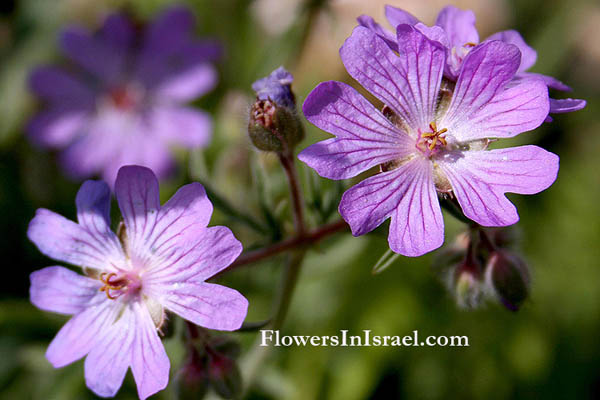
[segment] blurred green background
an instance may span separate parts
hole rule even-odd
[[[600,118],[600,33],[600,4],[593,0],[468,0],[449,3],[476,11],[481,38],[501,29],[516,28],[538,52],[538,61],[533,70],[558,77],[575,89],[571,96],[588,100],[588,108],[572,114],[556,115],[555,121],[510,142],[536,143],[561,156],[559,179],[551,188],[536,196],[511,196],[520,211],[521,249],[533,272],[531,298],[517,314],[492,303],[477,311],[460,311],[431,268],[432,254],[417,259],[399,258],[386,272],[372,277],[371,268],[387,248],[387,226],[359,239],[344,233],[329,239],[309,252],[283,335],[334,335],[344,328],[355,334],[366,328],[379,335],[406,335],[417,329],[421,335],[468,335],[471,347],[338,348],[334,347],[272,348],[258,368],[248,398],[273,399],[514,398],[595,398],[600,391],[600,187]],[[175,177],[161,185],[164,200],[189,179],[201,180],[226,202],[264,224],[266,233],[259,234],[218,207],[211,223],[229,225],[248,250],[286,237],[290,229],[289,207],[285,181],[276,157],[253,151],[245,132],[248,109],[253,99],[250,84],[282,64],[296,76],[294,86],[299,104],[319,81],[336,79],[352,83],[340,63],[337,50],[354,26],[356,17],[365,12],[383,23],[383,4],[402,7],[430,24],[446,1],[279,0],[202,0],[187,2],[198,18],[198,34],[221,39],[227,55],[219,65],[221,80],[216,90],[194,104],[211,112],[217,122],[211,147],[189,154],[177,153],[182,166]],[[148,20],[171,2],[158,0],[113,1],[85,0],[3,0],[0,6],[0,218],[3,285],[0,294],[0,399],[87,399],[95,396],[85,388],[82,361],[56,371],[44,358],[45,349],[66,318],[37,310],[28,301],[29,272],[56,263],[42,256],[26,237],[26,228],[36,208],[46,207],[74,219],[74,196],[80,184],[65,179],[56,165],[56,155],[33,147],[24,136],[24,125],[39,106],[26,90],[25,78],[33,66],[62,59],[56,46],[56,35],[64,24],[73,22],[95,27],[108,12],[119,9]],[[237,270],[222,279],[250,299],[249,322],[268,318],[285,257]],[[352,182],[328,182],[299,165],[313,226],[338,219],[337,205],[341,191]],[[183,356],[177,333],[165,341],[172,363],[172,379]],[[129,373],[117,399],[136,398],[134,381]],[[328,135],[307,124],[307,136],[300,149]],[[462,227],[447,214],[447,243]],[[240,333],[246,354],[257,334]],[[173,384],[154,398],[174,399]]]

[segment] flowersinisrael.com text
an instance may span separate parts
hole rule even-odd
[[[372,334],[371,330],[363,330],[361,335],[351,335],[348,330],[341,330],[338,335],[324,336],[292,335],[294,336],[281,335],[279,330],[261,330],[261,346],[272,346],[279,347],[301,346],[350,347],[372,346],[377,347],[396,347],[400,346],[411,347],[416,347],[425,346],[432,347],[436,346],[465,347],[469,347],[469,338],[466,336],[427,336],[420,340],[418,331],[413,331],[412,335],[398,336],[384,336]]]

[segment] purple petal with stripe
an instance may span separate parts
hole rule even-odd
[[[470,151],[459,154],[449,154],[445,160],[437,160],[440,167],[445,173],[451,184],[458,201],[467,217],[484,226],[504,226],[516,223],[519,218],[515,206],[505,197],[504,193],[535,194],[549,187],[555,180],[558,172],[559,160],[558,156],[532,145],[486,151]]]
[[[573,99],[567,98],[569,99],[550,99],[550,113],[566,113],[576,111],[583,109],[586,105],[586,101],[579,99]]]
[[[156,328],[146,307],[139,303],[133,303],[133,308],[135,332],[135,336],[132,344],[131,365],[132,372],[137,386],[139,399],[143,400],[163,389],[167,386],[169,378],[170,363],[162,343],[157,333]]]
[[[118,316],[121,306],[118,302],[109,301],[104,293],[98,291],[95,297],[88,303],[87,308],[73,317],[64,325],[50,344],[45,355],[49,361],[55,368],[59,368],[78,360],[86,355],[93,349],[97,349],[101,352],[110,349],[99,348],[103,334],[107,330],[112,326]]]
[[[385,5],[384,9],[385,11],[385,15],[388,21],[393,28],[395,28],[399,25],[404,24],[413,25],[418,24],[419,20],[411,14],[403,10],[389,5]]]
[[[441,120],[440,127],[447,127],[450,135],[460,142],[485,138],[502,138],[511,137],[523,132],[535,129],[542,124],[548,114],[549,107],[548,90],[544,83],[538,80],[525,80],[519,84],[499,92],[485,104],[476,109],[470,108],[458,119],[455,113],[453,121],[448,117]]]
[[[173,285],[169,288],[165,287],[162,293],[161,302],[165,307],[191,322],[209,329],[232,331],[240,328],[247,314],[248,302],[245,297],[235,290],[217,284],[205,283],[186,282],[178,285]]]
[[[572,91],[571,87],[570,87],[559,80],[553,77],[546,75],[537,73],[527,72],[523,72],[518,74],[516,78],[523,79],[529,79],[533,78],[542,80],[548,87],[548,88],[557,90],[562,91]]]
[[[392,220],[388,239],[392,250],[398,253],[408,256],[418,256],[437,248],[443,243],[443,235],[444,225],[433,181],[431,164],[428,160],[417,157],[392,171],[381,173],[365,180],[346,191],[342,197],[339,209],[341,215],[350,226],[354,237],[370,232],[391,216]]]
[[[30,300],[34,305],[40,309],[53,312],[70,315],[77,314],[83,311],[98,293],[100,286],[100,281],[86,277],[60,266],[52,266],[33,272],[30,276],[31,285],[30,288]]]
[[[449,134],[459,141],[467,140],[471,134],[460,126],[467,127],[469,119],[492,101],[505,90],[505,86],[511,81],[520,63],[520,53],[517,47],[498,41],[490,41],[477,46],[469,53],[463,62],[449,108],[442,120],[439,127],[448,129]]]
[[[317,171],[321,176],[332,179],[344,179],[354,176],[376,165],[395,159],[404,157],[414,151],[414,141],[405,133],[401,131],[354,89],[343,83],[331,81],[319,84],[309,95],[303,104],[303,111],[307,119],[316,126],[336,136],[336,138],[320,142],[306,148],[298,155],[299,159]]]
[[[94,346],[90,350],[85,360],[84,369],[86,384],[90,390],[102,397],[111,397],[115,395],[121,386],[127,371],[132,361],[132,348],[136,336],[143,327],[136,326],[136,319],[135,314],[130,305],[122,304],[105,299],[105,303],[116,303],[119,314],[113,316],[104,324],[103,328],[97,335]]]
[[[517,46],[521,53],[521,62],[517,72],[520,73],[525,71],[534,66],[537,59],[537,52],[525,42],[520,33],[514,30],[507,30],[505,31],[498,32],[485,39],[489,41],[497,40]]]
[[[362,26],[369,29],[383,39],[388,46],[394,51],[398,52],[398,45],[396,37],[394,33],[384,28],[379,24],[371,17],[367,15],[362,15],[357,18],[357,22]]]
[[[160,208],[159,185],[157,178],[149,168],[137,166],[125,166],[119,170],[115,184],[115,193],[126,229],[127,237],[126,250],[130,257],[144,258],[147,253],[147,240],[155,229],[156,222]]]
[[[218,226],[201,229],[197,225],[175,238],[162,238],[155,250],[156,263],[150,267],[145,282],[149,287],[150,292],[159,297],[161,288],[190,280],[198,282],[203,282],[229,266],[239,255],[242,250],[242,246],[229,229],[222,226]]]
[[[468,43],[479,44],[479,38],[477,30],[475,26],[475,14],[470,10],[462,10],[453,6],[448,6],[440,11],[436,20],[435,24],[443,29],[448,36],[451,47],[455,47],[459,48]]]
[[[343,63],[351,76],[388,106],[415,132],[426,127],[433,119],[436,100],[445,61],[445,49],[439,43],[431,41],[412,27],[407,25],[399,25],[398,30],[399,57],[376,35],[365,27],[357,27],[341,48],[340,53]]]
[[[113,244],[109,236],[102,236],[55,213],[45,209],[38,209],[34,218],[29,224],[28,237],[38,248],[42,253],[51,258],[77,266],[94,268],[103,271],[109,271],[114,270],[114,265],[120,265],[123,261],[123,254]]]
[[[212,213],[213,208],[202,185],[198,183],[191,183],[180,188],[172,198],[160,209],[151,229],[147,230],[143,237],[138,238],[138,243],[131,245],[136,249],[135,257],[151,267],[152,260],[156,260],[161,268],[165,267],[164,259],[175,251],[179,255],[182,247],[187,247],[200,241],[204,235]]]

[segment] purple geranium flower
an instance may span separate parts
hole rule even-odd
[[[446,49],[447,53],[446,64],[444,70],[445,77],[452,81],[456,81],[462,63],[466,56],[479,42],[479,36],[475,26],[475,14],[470,10],[461,10],[453,6],[448,6],[441,10],[433,27],[429,27],[420,22],[417,18],[405,11],[388,5],[385,9],[386,18],[394,28],[401,24],[408,24],[414,27],[430,39],[440,42]],[[530,78],[535,78],[543,80],[549,88],[569,92],[571,88],[553,77],[537,73],[527,72],[535,63],[537,58],[537,52],[527,44],[519,33],[513,29],[494,33],[485,41],[498,40],[517,46],[521,52],[521,61],[514,79],[519,80]],[[393,33],[383,28],[369,16],[363,15],[358,18],[358,23],[370,29],[381,37],[394,51],[398,51],[398,46]],[[565,113],[579,110],[585,107],[586,101],[578,99],[550,99],[550,113]]]
[[[182,187],[164,206],[160,206],[158,181],[152,171],[144,167],[128,166],[120,169],[116,182],[116,196],[124,219],[116,235],[110,228],[110,189],[103,181],[85,181],[76,197],[78,224],[46,209],[39,209],[29,227],[28,236],[46,256],[84,268],[84,276],[63,267],[53,266],[32,273],[30,295],[32,303],[41,309],[73,316],[59,332],[48,348],[46,356],[54,367],[62,367],[85,356],[85,377],[88,387],[100,396],[115,396],[130,366],[136,381],[140,398],[144,399],[166,387],[169,375],[169,361],[157,332],[165,319],[165,310],[169,310],[194,323],[211,329],[234,330],[240,327],[246,315],[248,302],[240,293],[232,289],[205,281],[229,265],[241,253],[242,245],[225,226],[207,227],[212,213],[212,206],[201,184],[193,183]]]
[[[520,53],[518,47],[499,41],[488,41],[474,47],[464,59],[455,86],[442,79],[447,51],[439,42],[430,40],[411,25],[403,24],[397,27],[397,54],[377,35],[367,28],[357,26],[340,50],[342,60],[350,75],[386,105],[381,113],[347,84],[332,81],[321,83],[308,96],[302,109],[309,122],[337,137],[309,146],[298,157],[324,177],[332,179],[347,179],[380,164],[382,172],[361,182],[344,193],[338,209],[356,236],[369,232],[391,217],[389,243],[392,250],[407,256],[418,256],[439,247],[443,243],[444,225],[436,193],[453,193],[466,216],[483,226],[506,226],[518,221],[517,208],[504,196],[505,192],[532,194],[545,189],[556,179],[559,157],[536,146],[525,146],[487,151],[488,138],[510,137],[539,126],[547,115],[549,106],[547,88],[542,81],[533,79],[511,82],[520,65]]]
[[[252,88],[256,93],[258,100],[269,100],[273,101],[278,105],[294,109],[295,107],[295,101],[294,96],[291,90],[291,85],[293,82],[293,76],[281,66],[269,75],[256,81],[252,84]]]
[[[189,148],[200,147],[208,143],[212,129],[210,115],[184,104],[213,89],[217,81],[216,71],[210,62],[220,57],[221,48],[213,41],[196,41],[192,36],[194,21],[192,14],[184,8],[172,8],[161,15],[144,31],[136,30],[131,21],[122,15],[110,15],[97,33],[93,34],[82,28],[70,28],[63,31],[60,40],[62,51],[76,65],[69,70],[52,66],[38,68],[31,74],[30,83],[32,91],[48,104],[47,108],[32,120],[28,128],[31,139],[40,146],[62,150],[61,160],[66,172],[77,179],[99,174],[112,186],[119,167],[128,164],[137,164],[150,167],[161,177],[168,173],[173,165],[168,146],[173,144]]]

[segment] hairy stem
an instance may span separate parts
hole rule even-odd
[[[290,189],[290,195],[292,200],[292,204],[294,220],[294,224],[297,235],[301,235],[305,232],[303,196],[302,196],[295,166],[293,154],[290,150],[280,154],[280,160],[285,171]]]

